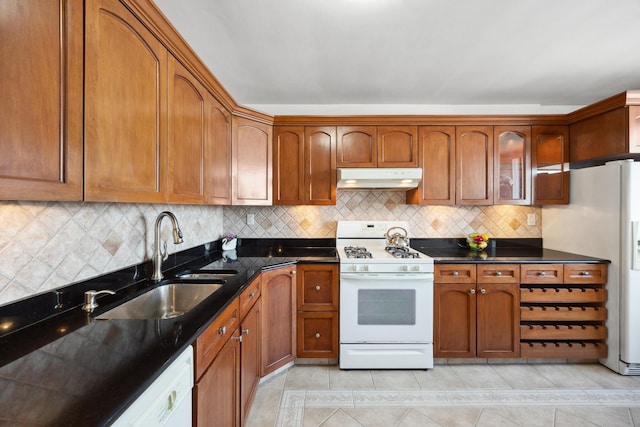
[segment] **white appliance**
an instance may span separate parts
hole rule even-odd
[[[337,188],[346,189],[376,188],[377,189],[409,189],[417,187],[422,178],[422,168],[342,168],[338,170],[338,177]]]
[[[389,246],[385,234],[390,230],[400,227],[406,232],[408,224],[402,221],[338,221],[336,241],[340,262],[340,347],[339,364],[341,369],[425,369],[433,367],[433,259],[409,248],[407,237],[405,246],[395,245]]]
[[[640,184],[640,164],[631,160],[612,161],[604,165],[570,171],[570,205],[542,208],[542,234],[545,247],[553,249],[602,258],[610,260],[607,285],[608,295],[608,356],[600,362],[612,370],[625,375],[640,375]]]
[[[178,357],[143,393],[111,426],[117,427],[134,426],[146,427],[151,426],[174,427],[186,427],[192,425],[192,392],[194,371],[193,354],[193,349],[190,345]]]

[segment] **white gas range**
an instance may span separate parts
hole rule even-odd
[[[338,221],[336,243],[340,261],[340,369],[425,369],[433,367],[433,278],[434,264],[431,258],[410,248],[407,229],[409,224],[404,221]]]

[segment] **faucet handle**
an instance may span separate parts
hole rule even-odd
[[[103,294],[108,294],[112,295],[116,293],[111,290],[104,290],[98,291],[94,290],[90,290],[85,292],[85,302],[82,307],[83,310],[89,313],[91,313],[94,309],[98,307],[96,300],[96,296]]]

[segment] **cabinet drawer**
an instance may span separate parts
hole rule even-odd
[[[258,276],[254,281],[250,283],[248,287],[243,291],[239,298],[240,310],[240,319],[244,319],[244,318],[251,309],[255,303],[261,296],[261,276]]]
[[[534,340],[538,341],[559,340],[603,340],[607,338],[607,328],[599,325],[552,325],[522,325],[520,329],[520,336],[522,340]]]
[[[435,283],[465,283],[476,284],[476,264],[436,264],[434,267],[434,279]]]
[[[519,283],[520,273],[520,266],[517,264],[482,264],[477,266],[477,283]]]
[[[564,264],[564,283],[578,283],[601,284],[605,284],[607,281],[607,264]]]
[[[530,284],[542,284],[546,283],[561,284],[563,283],[563,264],[525,264],[520,266],[521,278],[521,283]]]
[[[552,306],[546,307],[526,306],[521,308],[521,321],[601,321],[607,319],[607,312],[606,308],[596,307],[566,306]]]
[[[338,312],[298,312],[297,319],[297,356],[300,358],[338,358]]]
[[[522,287],[520,298],[521,303],[575,303],[606,302],[607,298],[607,291],[600,288],[573,288],[569,287],[557,288],[530,288]]]
[[[603,343],[577,343],[555,342],[546,342],[542,343],[521,343],[521,349],[520,353],[522,358],[555,358],[578,359],[594,359],[605,358],[607,355],[607,346]]]
[[[239,306],[238,299],[235,299],[214,321],[197,339],[195,343],[195,350],[196,382],[204,372],[228,339],[238,327],[239,321],[238,312],[239,314]]]
[[[339,303],[339,288],[338,265],[332,264],[319,265],[317,264],[302,264],[298,266],[297,299],[297,306],[298,310],[307,311],[337,311]]]

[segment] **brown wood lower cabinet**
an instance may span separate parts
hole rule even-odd
[[[300,264],[298,268],[297,291],[297,358],[338,358],[338,338],[339,330],[338,316],[339,300],[339,289],[338,264],[319,263],[317,264]]]
[[[194,414],[193,424],[198,427],[207,426],[240,426],[240,332],[238,328],[239,305],[236,299],[207,329],[195,342],[195,382],[193,390]]]
[[[261,278],[259,275],[247,288],[240,296],[240,310],[241,314],[240,331],[242,339],[241,342],[241,355],[240,409],[241,425],[244,425],[259,383],[260,377],[260,351],[261,329],[261,303],[260,292]]]
[[[434,357],[444,358],[501,357],[519,357],[519,266],[510,264],[489,264],[477,266],[473,264],[443,264],[435,266],[434,309]]]
[[[262,272],[262,321],[261,358],[261,376],[265,376],[295,359],[295,325],[296,265],[292,265]]]
[[[606,344],[607,332],[606,322],[608,315],[605,305],[607,300],[607,291],[605,287],[607,280],[607,264],[529,264],[521,266],[522,283],[520,291],[521,311],[520,315],[521,357],[542,358],[596,359],[607,357],[607,348]]]

